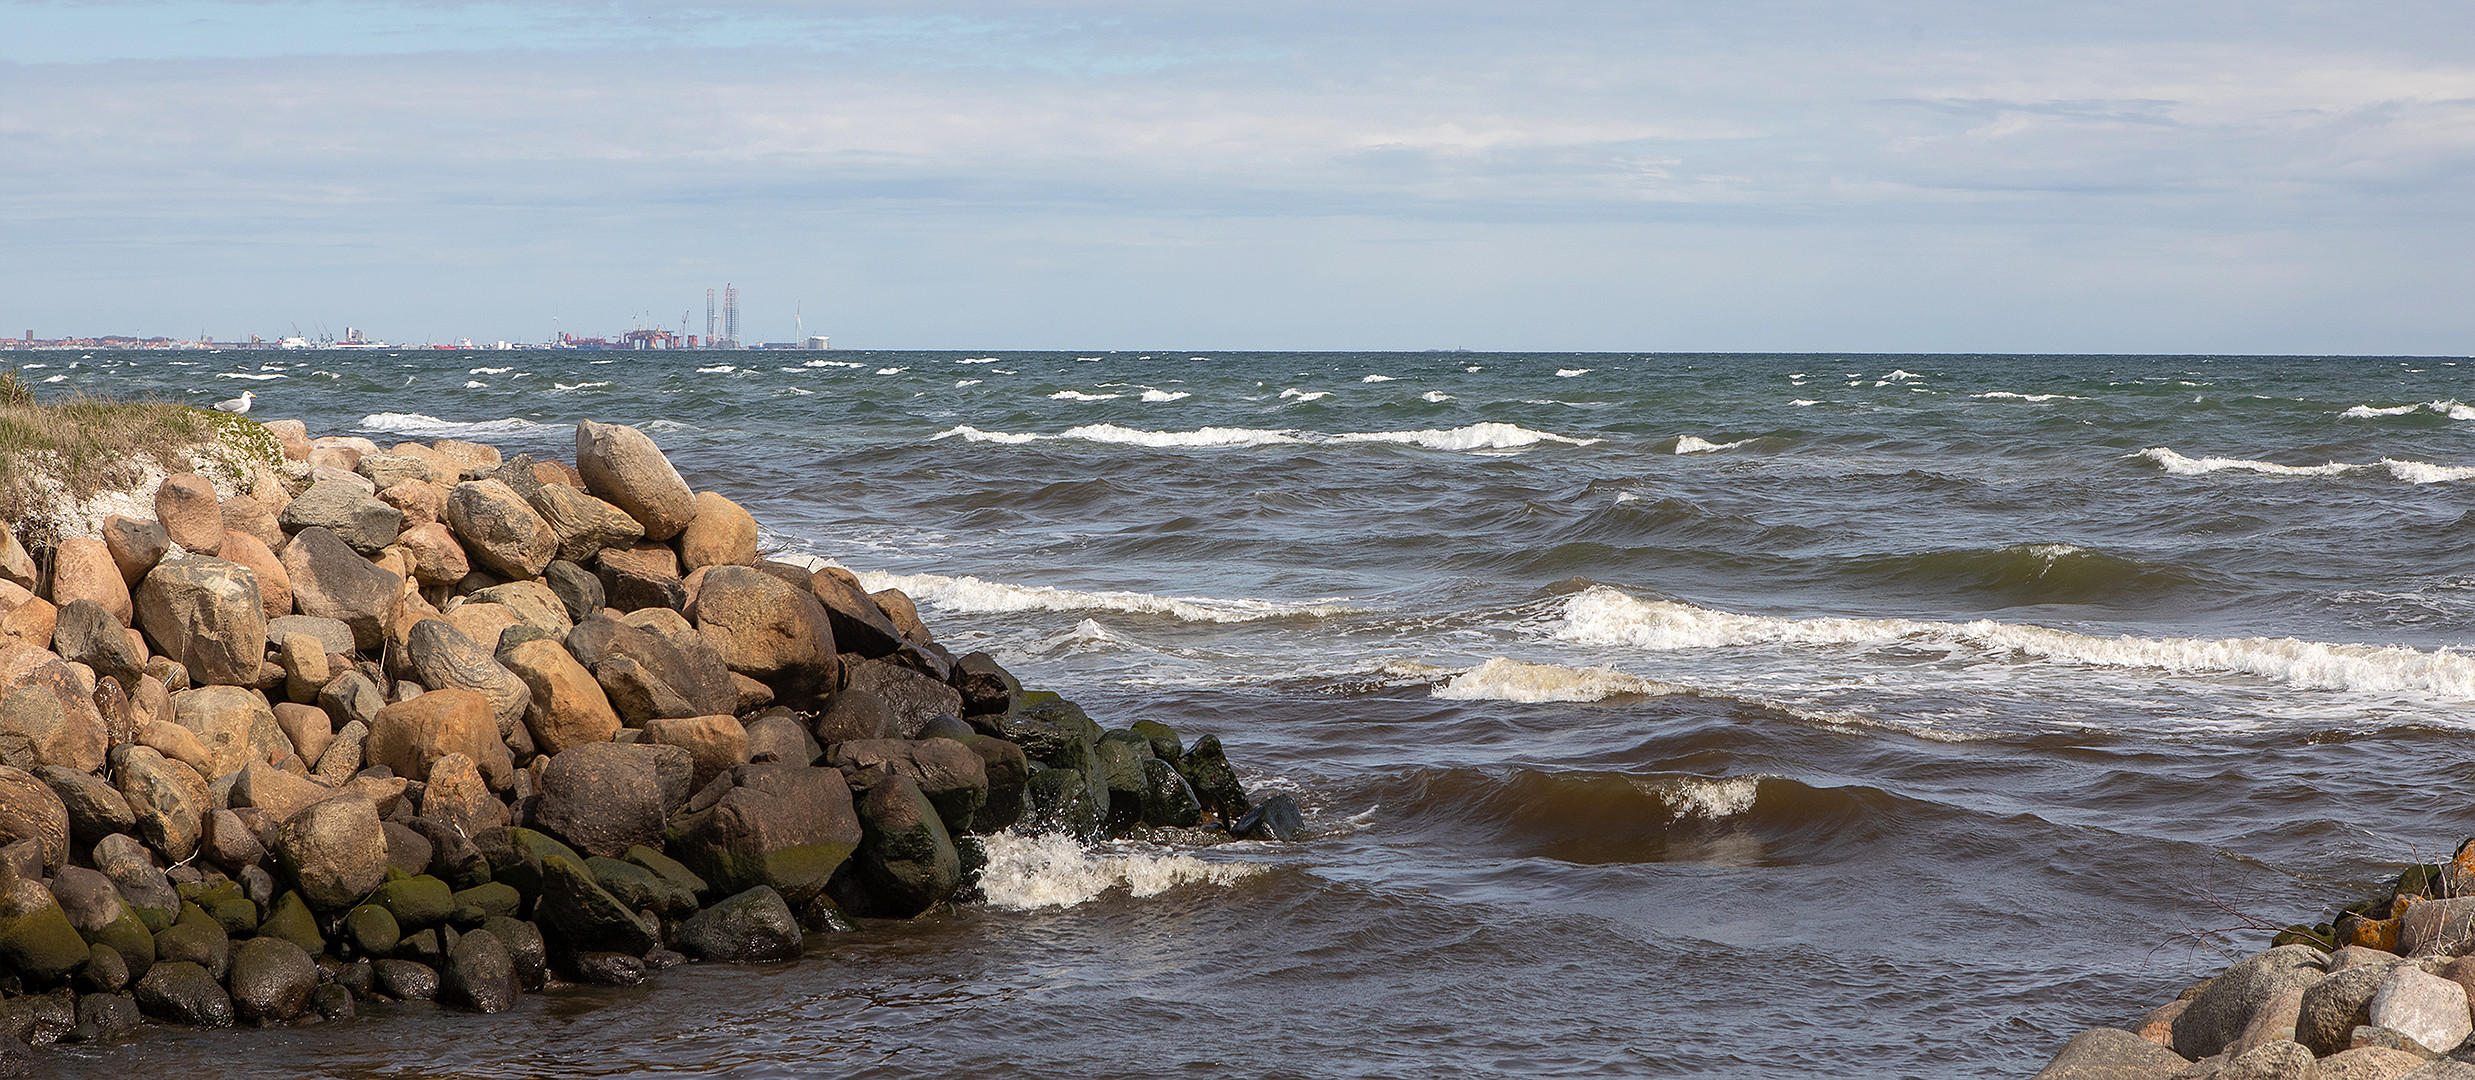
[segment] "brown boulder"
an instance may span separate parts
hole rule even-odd
[[[385,643],[388,629],[400,617],[403,601],[403,578],[369,563],[329,529],[314,527],[301,530],[282,552],[282,562],[291,579],[297,608],[301,614],[338,620],[350,627],[356,647],[366,651]]]
[[[252,762],[240,770],[230,790],[229,801],[234,808],[255,808],[263,810],[275,821],[286,820],[312,804],[338,796],[337,790],[313,780],[294,775],[265,762]]]
[[[531,696],[525,683],[496,660],[491,649],[482,646],[444,619],[423,619],[414,625],[407,636],[406,650],[412,672],[422,686],[435,690],[458,688],[479,692],[491,703],[498,736],[505,737],[523,720]]]
[[[453,462],[460,468],[460,475],[470,476],[491,470],[502,462],[502,453],[496,446],[467,440],[447,438],[434,441],[432,448],[436,454]]]
[[[51,649],[65,660],[86,665],[100,676],[113,677],[123,686],[135,685],[144,672],[145,654],[131,639],[127,629],[114,620],[101,606],[90,601],[79,600],[62,607],[53,619],[49,637]]]
[[[160,653],[187,668],[192,684],[245,686],[256,683],[264,653],[267,616],[255,574],[237,562],[200,556],[169,558],[151,570],[135,595],[137,622]]]
[[[164,527],[155,521],[112,515],[105,519],[101,529],[102,538],[127,587],[135,587],[153,567],[167,555],[171,541]]]
[[[8,582],[29,590],[35,589],[39,583],[39,569],[31,555],[5,523],[0,523],[0,581]]]
[[[916,605],[908,595],[899,589],[888,589],[868,594],[887,618],[912,644],[925,645],[933,643],[933,635],[919,615]]]
[[[458,752],[440,756],[431,764],[422,800],[422,816],[454,825],[466,837],[479,836],[482,830],[511,824],[508,808],[490,789],[471,758]]]
[[[98,539],[73,538],[60,541],[54,551],[50,602],[60,606],[78,599],[94,600],[125,625],[131,624],[133,611],[130,590],[104,541]]]
[[[554,755],[573,746],[610,740],[621,727],[621,720],[592,674],[555,641],[535,640],[524,643],[502,655],[498,660],[524,682],[531,694],[525,721],[540,752]]]
[[[285,536],[275,510],[254,494],[236,494],[221,504],[220,512],[226,533],[240,533],[252,536],[270,551],[284,542]]]
[[[446,493],[444,488],[422,481],[408,480],[390,486],[379,491],[374,497],[400,511],[403,517],[403,526],[408,529],[419,524],[434,524],[440,522],[445,508]]]
[[[338,797],[310,805],[278,827],[275,851],[288,878],[311,907],[322,912],[340,911],[359,903],[385,881],[388,867],[386,837],[376,806],[365,798]]]
[[[618,858],[634,845],[660,846],[669,815],[686,801],[692,790],[693,765],[690,753],[679,748],[649,744],[592,743],[573,747],[551,757],[540,776],[541,796],[534,813],[535,825],[586,854]]]
[[[905,738],[917,737],[930,721],[940,715],[962,716],[963,704],[961,694],[950,685],[930,678],[910,669],[879,660],[858,660],[845,665],[845,682],[849,688],[869,691],[883,701],[897,718]]]
[[[506,744],[502,741],[490,699],[467,689],[450,688],[434,690],[380,709],[372,721],[362,753],[370,764],[386,765],[398,776],[418,781],[426,779],[431,763],[445,754],[460,753],[471,759],[493,790],[506,790],[513,782],[514,767]]]
[[[11,582],[0,581],[0,640],[13,640],[37,649],[51,646],[56,632],[59,608]],[[120,624],[98,604],[84,600],[72,600],[67,606],[85,607],[104,613],[104,618],[116,627]]]
[[[954,739],[932,738],[920,740],[865,740],[836,743],[829,751],[827,762],[843,771],[859,787],[871,787],[886,775],[900,775],[913,780],[935,808],[949,835],[958,836],[969,832],[975,817],[987,801],[991,782],[982,755]]]
[[[140,838],[171,862],[184,861],[196,853],[202,836],[203,816],[210,808],[208,783],[197,772],[181,762],[170,760],[149,746],[139,745],[115,755],[120,761],[115,775],[118,787],[135,818]]]
[[[881,657],[899,650],[906,643],[901,630],[893,623],[847,569],[829,566],[815,572],[809,577],[808,589],[827,611],[835,639],[842,651],[855,652],[867,657]]]
[[[412,556],[412,569],[415,579],[424,586],[451,585],[468,576],[471,570],[466,551],[446,526],[433,521],[410,526],[399,537],[399,544]]]
[[[292,461],[307,461],[313,448],[304,422],[296,419],[266,421],[262,426],[267,432],[276,439],[285,459]]]
[[[272,706],[273,717],[300,759],[313,764],[322,756],[334,737],[333,721],[327,712],[314,705],[280,701]],[[306,640],[308,635],[295,635]]]
[[[0,847],[23,840],[35,840],[41,849],[45,872],[59,871],[69,857],[71,841],[70,818],[65,804],[51,787],[27,771],[0,764]]]
[[[640,743],[680,747],[690,753],[693,765],[692,789],[699,789],[724,770],[747,762],[749,756],[745,727],[733,716],[712,715],[687,718],[660,718],[648,720],[644,725]]]
[[[560,539],[559,558],[582,564],[606,548],[628,546],[644,539],[644,526],[618,508],[563,482],[544,484],[527,496],[528,503],[549,523]]]
[[[539,630],[555,639],[563,640],[572,628],[573,623],[564,604],[550,586],[539,580],[525,580],[487,587],[470,593],[470,601],[502,605],[522,624]]]
[[[448,495],[445,519],[479,566],[509,579],[526,580],[538,577],[544,567],[560,553],[559,535],[512,489],[498,479],[458,483]]]
[[[700,634],[718,651],[728,669],[768,684],[784,702],[803,703],[833,689],[841,677],[830,618],[813,596],[755,568],[725,564],[704,570],[697,597],[688,614]]]
[[[762,885],[774,887],[795,907],[815,898],[862,840],[862,830],[848,786],[839,770],[795,764],[746,764],[729,770],[730,789],[718,792],[708,787],[677,821],[670,854],[708,881],[716,893],[732,894]]]
[[[194,472],[168,476],[157,489],[154,501],[157,519],[173,542],[193,554],[211,556],[219,554],[225,531],[219,499],[212,482]]]
[[[249,533],[233,531],[227,533],[220,557],[251,570],[258,588],[262,608],[268,621],[293,614],[293,598],[290,577],[273,551],[257,537]]]
[[[255,762],[267,761],[294,749],[278,724],[265,697],[250,688],[231,686],[210,686],[171,695],[173,721],[196,736],[209,756],[209,766],[200,772],[209,780],[219,779]]]
[[[666,540],[682,531],[695,517],[695,495],[650,437],[632,427],[586,421],[580,422],[577,429],[577,466],[592,494],[615,505],[642,524],[648,540]]]
[[[754,564],[757,557],[758,530],[755,520],[745,509],[717,493],[708,491],[695,495],[693,518],[679,534],[676,541],[684,568],[690,571],[709,566]]]
[[[48,765],[92,772],[102,767],[109,745],[106,723],[78,675],[68,664],[46,650],[14,642],[0,641],[0,761],[26,770]]]

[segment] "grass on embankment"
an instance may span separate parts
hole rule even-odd
[[[26,539],[26,532],[43,533],[44,515],[62,490],[78,499],[138,483],[150,472],[184,472],[192,466],[188,453],[210,444],[237,445],[253,457],[268,457],[274,441],[259,426],[240,417],[155,400],[119,401],[81,395],[40,403],[13,372],[0,372],[0,519]],[[234,455],[213,455],[227,461]]]

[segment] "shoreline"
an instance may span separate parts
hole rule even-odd
[[[847,569],[763,558],[753,517],[718,492],[692,492],[651,438],[629,426],[579,423],[575,464],[516,456],[464,439],[379,445],[278,420],[261,426],[254,468],[145,476],[104,515],[36,550],[0,539],[0,920],[0,1074],[25,1071],[27,1044],[108,1039],[152,1021],[203,1026],[339,1021],[370,999],[433,1000],[487,1013],[562,984],[632,985],[675,963],[796,961],[806,934],[914,916],[975,897],[986,834],[1065,835],[1083,843],[1148,829],[1184,841],[1296,837],[1301,821],[1289,796],[1250,799],[1211,733],[1193,738],[1149,719],[1109,732],[1062,696],[1025,688],[989,655],[946,650],[900,590],[866,591]]]

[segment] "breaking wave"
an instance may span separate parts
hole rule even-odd
[[[1091,900],[1120,887],[1135,897],[1149,897],[1186,884],[1229,886],[1264,871],[1260,865],[1241,862],[1208,862],[1188,854],[1130,851],[1124,854],[1089,851],[1062,834],[1026,836],[1007,831],[983,838],[988,861],[979,883],[990,906],[1017,910],[1068,907]]]
[[[931,440],[958,437],[970,442],[1014,445],[1047,440],[1072,440],[1152,447],[1218,447],[1352,443],[1397,443],[1451,451],[1511,449],[1546,443],[1585,446],[1599,443],[1599,439],[1578,439],[1504,423],[1489,422],[1451,429],[1362,433],[1323,434],[1298,430],[1209,427],[1188,431],[1151,431],[1107,424],[1077,426],[1055,434],[991,432],[964,425],[936,433]]]
[[[359,430],[402,434],[464,438],[493,435],[505,435],[561,425],[549,425],[521,418],[505,418],[496,420],[465,422],[452,421],[417,413],[379,413],[365,416],[360,423]]]
[[[1336,602],[1297,604],[1255,599],[1225,599],[1206,597],[1167,597],[1131,591],[1083,591],[985,581],[977,577],[924,574],[904,575],[861,570],[857,575],[870,592],[898,588],[917,602],[931,604],[946,611],[970,613],[1101,610],[1166,615],[1192,622],[1231,623],[1290,617],[1322,617],[1352,614],[1360,609]]]
[[[2216,457],[2189,458],[2166,447],[2150,447],[2131,456],[2151,461],[2170,474],[2187,476],[2202,475],[2222,471],[2238,471],[2277,476],[2304,477],[2327,477],[2374,470],[2385,470],[2396,479],[2415,485],[2475,478],[2475,467],[2448,466],[2402,459],[2384,458],[2376,462],[2357,464],[2334,462],[2312,466],[2293,466],[2259,460]]]
[[[1498,656],[1433,688],[1430,697],[1452,700],[1490,700],[1529,703],[1552,702],[1591,702],[1624,695],[1664,695],[1684,692],[1681,687],[1601,668],[1577,668],[1517,661]]]

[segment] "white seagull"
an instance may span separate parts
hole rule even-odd
[[[215,410],[229,413],[244,414],[250,411],[254,398],[254,392],[245,391],[241,397],[217,402],[212,405]]]

